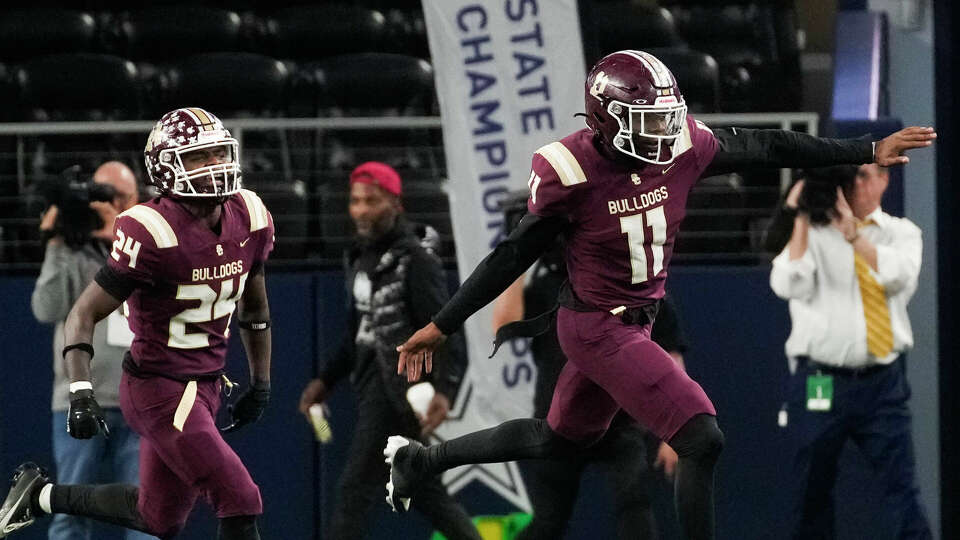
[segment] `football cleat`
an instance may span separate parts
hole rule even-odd
[[[12,486],[0,509],[0,538],[5,538],[14,532],[28,526],[34,522],[39,513],[33,506],[34,492],[50,481],[44,471],[34,463],[27,462],[17,468],[12,479]]]
[[[416,471],[413,466],[413,458],[423,447],[418,441],[399,436],[390,436],[384,450],[385,462],[390,465],[390,476],[386,486],[387,492],[386,500],[395,513],[403,513],[409,510],[412,495],[416,490],[419,482],[423,476],[422,472]]]

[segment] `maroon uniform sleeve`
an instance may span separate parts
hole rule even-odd
[[[705,170],[712,161],[718,149],[718,143],[711,129],[702,122],[688,115],[687,120],[691,143],[696,160],[697,170],[701,171]]]
[[[268,223],[264,230],[260,231],[262,238],[260,242],[260,249],[257,255],[257,261],[261,263],[265,262],[268,258],[273,249],[275,241],[275,227],[271,212],[267,211],[267,221]]]
[[[166,222],[155,220],[154,212],[147,210],[133,210],[147,207],[135,207],[117,217],[114,227],[114,241],[107,262],[108,266],[121,277],[149,285],[155,284],[161,259],[160,249],[176,246],[176,237]]]
[[[576,191],[575,187],[586,182],[586,177],[580,164],[574,155],[559,141],[542,147],[534,154],[532,162],[532,171],[528,181],[530,189],[530,197],[528,201],[528,212],[542,217],[561,216],[569,219],[575,203],[574,195]]]
[[[273,248],[275,230],[272,216],[259,196],[250,190],[242,189],[237,200],[241,200],[247,214],[251,236],[256,239],[254,244],[253,261],[254,267],[261,267],[268,257]]]

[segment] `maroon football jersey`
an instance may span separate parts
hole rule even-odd
[[[709,128],[688,116],[675,151],[677,156],[671,164],[653,165],[634,160],[615,161],[602,156],[592,143],[593,131],[584,129],[539,149],[534,155],[529,183],[531,194],[527,210],[538,216],[564,216],[573,224],[566,236],[565,256],[572,288],[581,300],[603,309],[649,304],[663,296],[666,276],[679,226],[685,215],[685,208],[689,191],[712,160],[717,150],[717,142]]]
[[[255,264],[265,261],[273,247],[274,231],[272,217],[258,196],[247,190],[242,190],[224,202],[219,236],[181,205],[168,198],[158,198],[135,206],[117,217],[114,229],[115,239],[108,263],[113,270],[142,284],[127,299],[130,327],[135,335],[130,354],[141,369],[149,372],[182,375],[194,375],[214,372],[224,368],[230,322],[237,300],[241,297],[249,271]]]

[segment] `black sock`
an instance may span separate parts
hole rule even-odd
[[[495,427],[475,432],[428,447],[414,459],[419,468],[433,475],[454,467],[466,464],[493,463],[512,461],[519,459],[552,457],[561,458],[572,457],[578,453],[580,449],[578,445],[554,432],[544,419],[520,419],[506,422]]]
[[[260,536],[258,530],[256,522],[256,516],[248,515],[221,518],[218,533],[217,540],[260,540]]]
[[[138,493],[138,486],[122,484],[108,484],[104,485],[53,485],[51,495],[51,508],[53,512],[89,517],[97,520],[152,534],[137,509]]]
[[[723,446],[723,435],[718,426],[714,416],[703,414],[691,418],[668,443],[675,450],[679,458],[676,470],[675,489],[675,501],[681,527],[689,540],[713,540],[715,533],[714,514],[713,481],[714,468]]]

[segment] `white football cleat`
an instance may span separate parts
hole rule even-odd
[[[390,465],[390,476],[386,486],[387,492],[386,500],[395,513],[403,513],[409,510],[412,494],[416,491],[416,486],[423,474],[413,469],[412,457],[423,447],[418,441],[399,436],[390,436],[383,452],[386,463]]]

